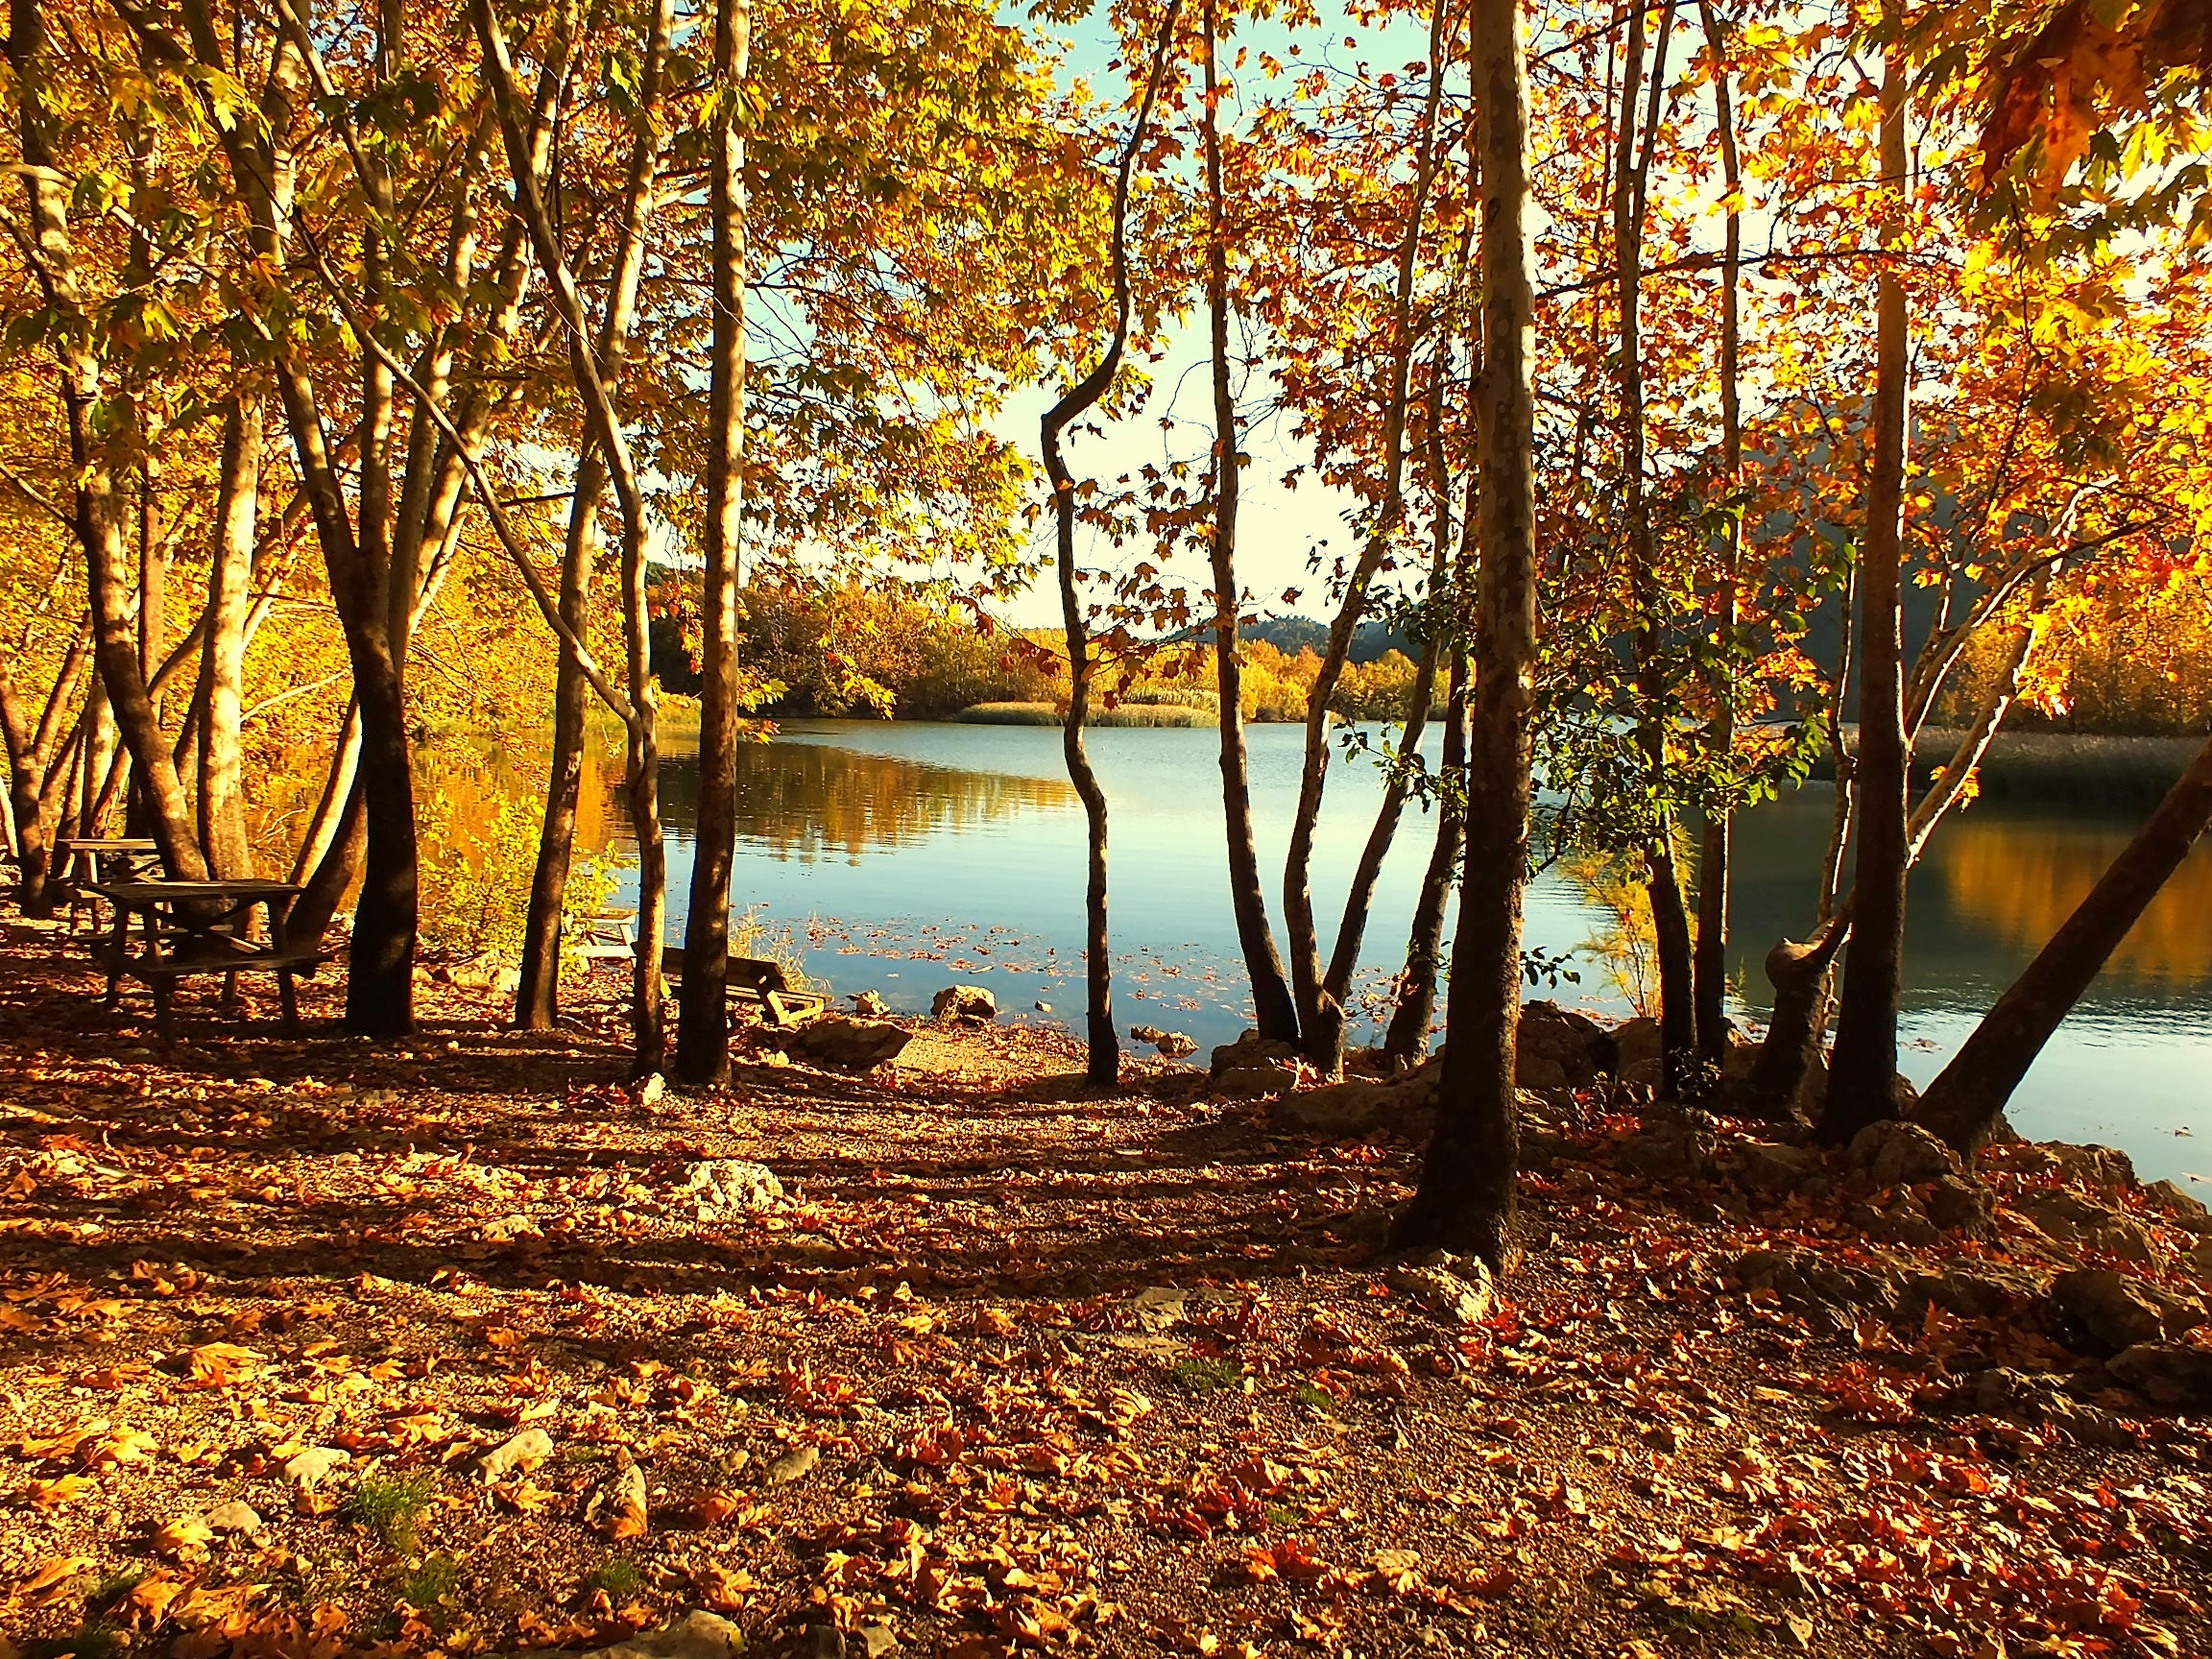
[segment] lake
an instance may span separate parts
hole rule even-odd
[[[874,988],[899,1012],[924,1012],[937,990],[957,980],[989,986],[1009,1018],[1080,1022],[1084,818],[1063,770],[1057,728],[792,720],[774,743],[742,748],[735,905],[839,997]],[[2123,1146],[2147,1178],[2212,1178],[2212,1146],[2199,1152],[2192,1129],[2212,1138],[2212,845],[2200,847],[2031,1071],[2011,1113],[2023,1134]],[[1090,749],[1110,800],[1118,1022],[1183,1031],[1206,1046],[1235,1038],[1249,1015],[1227,895],[1214,733],[1118,728],[1090,733]],[[2137,827],[2135,809],[1984,800],[1944,823],[1912,880],[1902,1069],[1924,1083]],[[1732,970],[1746,1015],[1766,1008],[1761,960],[1774,939],[1808,928],[1810,879],[1826,836],[1832,796],[1823,784],[1747,813],[1740,827]],[[1618,1018],[1630,1004],[1593,949],[1615,926],[1578,881],[1552,871],[1527,896],[1527,946],[1576,954],[1581,980],[1544,994]],[[1334,764],[1313,861],[1325,946],[1382,786],[1369,761]],[[1411,806],[1380,884],[1362,962],[1361,989],[1371,1000],[1403,963],[1406,927],[1434,819]],[[1271,910],[1296,789],[1303,729],[1267,724],[1250,729],[1252,792]],[[695,759],[676,746],[665,760],[674,936],[681,937],[696,785]]]

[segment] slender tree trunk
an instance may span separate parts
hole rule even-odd
[[[15,834],[19,875],[18,902],[26,915],[42,918],[52,914],[54,818],[59,781],[57,765],[70,737],[63,730],[63,711],[74,703],[90,649],[90,628],[80,627],[64,659],[39,722],[34,727],[5,654],[0,652],[0,736],[5,742],[10,769],[9,805]]]
[[[1902,502],[1908,436],[1908,316],[1905,290],[1893,263],[1885,261],[1877,276],[1877,354],[1871,470],[1861,553],[1861,680],[1854,912],[1827,1095],[1818,1128],[1823,1141],[1842,1144],[1869,1123],[1897,1114],[1895,1081],[1909,851],[1907,813],[1908,762],[1901,617]],[[1880,167],[1884,189],[1893,197],[1888,240],[1902,234],[1906,188],[1907,71],[1893,48],[1886,64],[1881,92]]]
[[[529,901],[519,968],[516,1025],[523,1030],[548,1031],[557,1025],[564,916],[588,738],[588,685],[574,649],[562,643],[555,685],[550,759],[544,814]],[[598,544],[596,516],[605,486],[605,469],[587,442],[577,469],[562,570],[561,609],[572,631],[581,636],[589,624],[591,571]]]
[[[1235,565],[1240,487],[1240,424],[1231,382],[1226,214],[1215,90],[1216,13],[1210,0],[1204,20],[1206,96],[1200,114],[1207,194],[1207,294],[1214,418],[1214,507],[1209,547],[1215,604],[1214,634],[1219,747],[1230,895],[1241,953],[1253,994],[1255,1025],[1262,1038],[1293,1044],[1298,1038],[1298,1015],[1268,918],[1259,866],[1249,787],[1238,637],[1242,599]]]
[[[1636,736],[1658,814],[1644,853],[1659,969],[1664,1094],[1679,1094],[1695,1043],[1691,930],[1674,850],[1670,774],[1667,671],[1661,654],[1665,626],[1656,544],[1646,480],[1647,435],[1641,332],[1641,286],[1648,185],[1675,6],[1665,7],[1649,70],[1648,108],[1639,112],[1639,93],[1645,83],[1645,7],[1633,0],[1628,9],[1614,191],[1623,488],[1627,520],[1629,577],[1637,613],[1631,637],[1639,708]]]
[[[1920,1100],[1914,1118],[1968,1156],[1989,1139],[2008,1101],[2047,1043],[2212,822],[2212,741],[2206,742],[2143,827],[2041,950],[1991,1008]]]
[[[1077,584],[1075,483],[1065,460],[1061,439],[1067,425],[1096,404],[1109,389],[1125,352],[1133,310],[1125,232],[1132,174],[1168,62],[1179,0],[1168,0],[1158,29],[1149,72],[1135,121],[1120,153],[1113,199],[1109,252],[1114,323],[1098,362],[1042,417],[1041,450],[1053,493],[1057,575],[1070,675],[1070,699],[1063,729],[1064,757],[1072,784],[1084,805],[1087,829],[1086,936],[1087,999],[1087,1079],[1094,1087],[1110,1088],[1118,1083],[1119,1051],[1112,1003],[1113,968],[1108,922],[1108,805],[1084,745],[1093,670],[1091,644]],[[1213,8],[1208,0],[1206,43],[1208,84],[1212,86]],[[1234,472],[1233,435],[1226,434],[1220,468]],[[1218,188],[1217,152],[1211,151],[1214,181]]]
[[[49,112],[43,104],[45,21],[41,0],[11,0],[11,24],[6,51],[14,78],[29,237],[27,252],[35,276],[60,325],[52,331],[76,487],[73,520],[86,561],[95,663],[121,733],[143,778],[151,830],[172,878],[202,880],[207,876],[187,798],[149,695],[130,614],[130,582],[122,524],[122,504],[101,428],[102,369],[92,346],[97,327],[84,306],[68,219],[69,182],[57,164]]]
[[[1330,709],[1360,621],[1367,612],[1374,578],[1382,569],[1403,523],[1405,453],[1414,337],[1413,297],[1422,230],[1436,168],[1448,8],[1435,0],[1430,16],[1430,83],[1421,123],[1411,200],[1398,251],[1391,329],[1391,376],[1381,435],[1384,474],[1374,526],[1352,568],[1310,693],[1300,785],[1286,859],[1284,881],[1285,933],[1303,1051],[1330,1075],[1340,1069],[1343,1009],[1329,1007],[1310,886],[1311,857],[1328,773]]]
[[[260,457],[263,437],[260,402],[252,392],[241,392],[226,411],[220,482],[210,557],[209,596],[204,653],[203,737],[199,745],[200,806],[203,838],[213,869],[224,879],[244,879],[254,873],[245,824],[241,751],[243,670],[257,516]]]
[[[1699,0],[1701,20],[1713,66],[1716,129],[1726,198],[1720,285],[1720,332],[1721,470],[1731,493],[1741,489],[1743,461],[1741,344],[1742,176],[1724,30],[1712,0]],[[1725,795],[1705,815],[1698,867],[1696,944],[1693,970],[1696,1050],[1708,1070],[1717,1073],[1726,1063],[1729,1046],[1726,996],[1734,805]],[[1713,755],[1733,773],[1736,730],[1732,657],[1740,612],[1739,583],[1743,542],[1742,512],[1730,514],[1724,547],[1720,603],[1715,626],[1722,647],[1707,740]]]
[[[742,472],[745,442],[745,267],[747,258],[743,140],[735,116],[748,68],[751,22],[749,0],[716,0],[714,40],[716,78],[721,92],[711,128],[709,210],[712,226],[711,286],[713,312],[709,400],[698,802],[676,1062],[679,1077],[693,1084],[719,1084],[728,1077],[727,955],[735,830],[738,663],[737,590],[744,507]]]
[[[1450,987],[1437,1119],[1415,1198],[1393,1231],[1400,1247],[1436,1246],[1472,1251],[1500,1272],[1504,1268],[1518,1159],[1515,1069],[1521,965],[1522,902],[1527,879],[1530,805],[1530,687],[1537,660],[1531,345],[1536,325],[1527,223],[1528,101],[1519,0],[1470,0],[1471,60],[1481,147],[1484,369],[1479,385],[1479,594],[1475,643],[1475,691],[1470,722],[1466,854]]]
[[[1403,1067],[1417,1064],[1426,1052],[1430,1026],[1433,1018],[1437,978],[1442,966],[1441,940],[1450,895],[1457,874],[1463,836],[1467,720],[1463,661],[1455,661],[1452,671],[1439,775],[1437,823],[1431,854],[1416,899],[1399,997],[1383,1044],[1385,1054]]]

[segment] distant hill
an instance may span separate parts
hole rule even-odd
[[[1264,617],[1241,630],[1244,637],[1262,640],[1291,656],[1309,648],[1318,654],[1327,647],[1328,624],[1303,615]],[[1382,622],[1366,621],[1357,629],[1349,655],[1352,662],[1364,664],[1378,660],[1394,649],[1411,657],[1417,653],[1406,637]],[[1174,637],[1177,640],[1208,637],[1208,629],[1193,627]]]

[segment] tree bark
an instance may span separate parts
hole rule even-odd
[[[1300,781],[1284,874],[1285,934],[1303,1052],[1330,1076],[1340,1070],[1343,1009],[1329,1005],[1310,889],[1310,864],[1329,766],[1329,709],[1341,679],[1357,631],[1368,608],[1374,578],[1382,568],[1404,519],[1404,469],[1414,335],[1413,295],[1422,228],[1436,167],[1448,7],[1435,0],[1430,16],[1430,76],[1406,227],[1398,247],[1391,327],[1391,378],[1382,422],[1382,484],[1375,523],[1352,568],[1310,693]]]
[[[1465,765],[1467,724],[1463,661],[1455,661],[1452,670],[1439,774],[1438,816],[1431,851],[1416,899],[1398,1000],[1382,1045],[1385,1054],[1400,1067],[1416,1065],[1426,1053],[1430,1026],[1433,1018],[1437,977],[1442,965],[1441,947],[1444,919],[1458,868],[1464,824]]]
[[[226,412],[219,490],[210,552],[209,592],[203,660],[202,735],[199,747],[199,805],[202,833],[211,866],[221,879],[245,879],[254,873],[244,815],[241,746],[243,670],[256,530],[263,423],[259,398],[251,391],[236,394]]]
[[[1471,59],[1481,152],[1484,365],[1478,395],[1480,565],[1469,750],[1467,837],[1460,910],[1454,947],[1437,1118],[1415,1198],[1393,1231],[1397,1246],[1463,1249],[1503,1271],[1519,1155],[1515,1080],[1523,902],[1529,849],[1531,690],[1536,661],[1537,593],[1533,474],[1534,422],[1530,349],[1536,327],[1527,221],[1528,102],[1521,9],[1517,0],[1470,0]]]
[[[589,687],[575,652],[563,641],[556,675],[550,757],[544,812],[525,923],[515,1020],[517,1029],[547,1031],[557,1026],[565,904],[570,874],[588,733]],[[578,461],[562,569],[561,609],[572,631],[582,636],[589,623],[591,574],[598,544],[596,516],[605,486],[605,470],[588,442]]]
[[[1909,853],[1907,811],[1908,763],[1901,619],[1902,502],[1908,436],[1908,313],[1904,286],[1892,261],[1884,261],[1877,277],[1877,353],[1871,473],[1861,553],[1861,682],[1854,911],[1827,1095],[1817,1131],[1831,1144],[1846,1142],[1867,1124],[1896,1115],[1896,1062]],[[1906,180],[1907,81],[1898,51],[1890,50],[1881,89],[1880,167],[1885,190],[1894,193],[1887,240],[1902,234]]]
[[[1731,493],[1740,489],[1743,465],[1741,354],[1742,171],[1724,32],[1712,0],[1698,0],[1702,25],[1714,69],[1715,125],[1726,199],[1720,277],[1720,340],[1721,470]],[[1696,940],[1693,970],[1695,1039],[1697,1054],[1710,1074],[1718,1074],[1728,1058],[1727,973],[1734,804],[1724,796],[1705,814],[1698,866]],[[1732,772],[1736,733],[1735,696],[1728,661],[1739,621],[1743,526],[1741,510],[1730,514],[1723,555],[1720,605],[1716,620],[1722,666],[1713,687],[1714,712],[1705,733],[1710,750]]]
[[[732,878],[735,843],[738,654],[737,589],[744,511],[746,210],[743,139],[734,116],[748,69],[751,22],[750,0],[716,0],[714,35],[715,76],[721,91],[709,133],[712,314],[703,613],[703,670],[698,798],[676,1061],[677,1074],[687,1083],[719,1084],[728,1077],[727,966]]]
[[[1657,809],[1645,855],[1659,974],[1664,1094],[1679,1094],[1695,1044],[1691,930],[1674,850],[1670,774],[1667,673],[1660,655],[1665,628],[1656,544],[1646,480],[1647,432],[1641,336],[1641,295],[1644,231],[1660,102],[1676,9],[1671,2],[1665,8],[1649,69],[1648,108],[1639,113],[1638,99],[1645,83],[1645,7],[1632,1],[1627,15],[1614,192],[1623,489],[1627,521],[1629,582],[1637,614],[1630,634],[1638,708],[1636,737]]]
[[[1248,753],[1241,706],[1241,666],[1238,649],[1241,595],[1235,565],[1240,489],[1240,425],[1230,376],[1226,208],[1216,108],[1210,95],[1199,110],[1207,192],[1207,252],[1206,284],[1214,419],[1214,508],[1209,549],[1215,606],[1214,629],[1219,750],[1230,896],[1242,956],[1252,991],[1256,1030],[1266,1039],[1294,1044],[1298,1035],[1298,1014],[1267,914],[1259,866],[1249,787]],[[1215,7],[1208,5],[1205,20],[1208,74],[1213,75]]]
[[[56,163],[51,116],[43,103],[47,30],[41,0],[11,0],[11,28],[5,51],[15,79],[23,179],[30,232],[26,252],[46,299],[61,325],[52,332],[76,489],[72,519],[86,561],[93,658],[122,736],[142,778],[149,822],[166,869],[177,879],[204,879],[207,873],[185,792],[149,696],[130,608],[131,582],[122,520],[122,504],[98,421],[103,396],[101,364],[92,345],[98,326],[84,306],[68,219],[70,184]]]
[[[1969,1156],[1992,1136],[2008,1101],[2047,1043],[2212,822],[2212,741],[2206,742],[2143,827],[2034,958],[1995,1003],[1923,1095],[1913,1118]]]
[[[1108,804],[1083,744],[1093,669],[1090,638],[1077,585],[1075,484],[1063,453],[1061,438],[1068,424],[1094,406],[1109,389],[1125,352],[1133,307],[1126,245],[1127,214],[1133,170],[1166,70],[1179,2],[1168,0],[1159,26],[1143,94],[1118,165],[1111,211],[1109,255],[1113,322],[1100,360],[1042,417],[1041,449],[1053,494],[1057,578],[1070,675],[1070,706],[1063,725],[1064,760],[1087,816],[1086,950],[1087,1079],[1094,1087],[1112,1088],[1118,1080],[1119,1049],[1112,1004],[1112,961],[1108,916]],[[1214,6],[1208,0],[1205,22],[1205,70],[1210,112],[1214,70]],[[1210,177],[1218,188],[1218,150],[1209,146]],[[1233,438],[1223,464],[1234,470]]]

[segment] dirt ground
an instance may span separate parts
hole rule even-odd
[[[1041,1030],[924,1028],[893,1066],[859,1078],[747,1059],[728,1093],[694,1099],[628,1083],[613,977],[587,986],[564,1033],[511,1033],[492,998],[430,987],[421,1037],[394,1048],[334,1034],[335,989],[311,987],[303,1035],[278,1029],[272,996],[230,1017],[190,985],[175,1049],[156,1047],[143,992],[108,1010],[77,943],[9,915],[0,959],[0,1655],[411,1654],[597,1647],[698,1607],[727,1615],[760,1653],[1464,1654],[2212,1654],[2208,1427],[2109,1399],[2110,1445],[1962,1407],[1960,1380],[1993,1363],[2068,1363],[2004,1319],[1832,1331],[1735,1286],[1730,1264],[1762,1242],[1861,1255],[1816,1209],[1623,1178],[1610,1160],[1623,1121],[1595,1110],[1526,1194],[1523,1262],[1489,1313],[1464,1325],[1390,1287],[1377,1248],[1419,1151],[1402,1138],[1332,1144],[1273,1135],[1259,1109],[1207,1099],[1203,1071],[1148,1062],[1111,1098],[1081,1089],[1073,1046]],[[784,1191],[754,1211],[688,1184],[705,1160],[763,1164]]]

